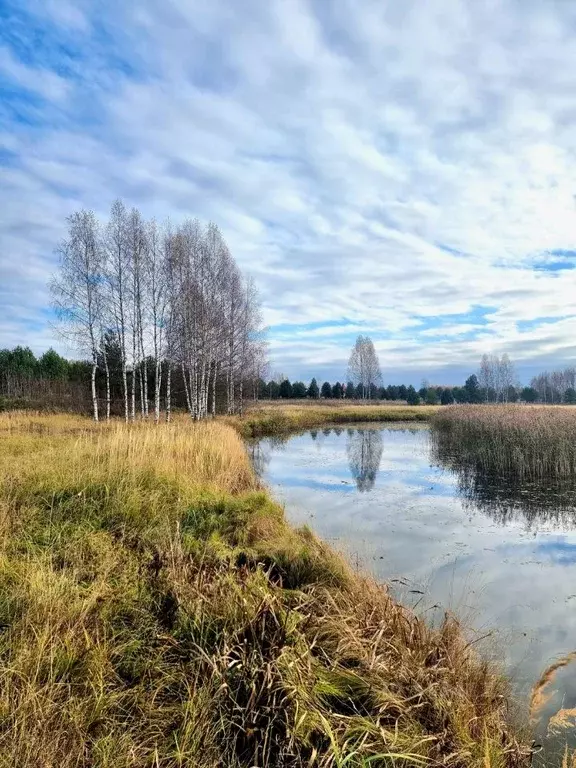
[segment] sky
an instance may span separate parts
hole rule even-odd
[[[66,217],[79,208],[91,208],[104,219],[116,197],[156,218],[215,220],[244,272],[251,275],[259,288],[270,346],[271,370],[296,378],[343,379],[350,348],[359,332],[373,337],[386,382],[456,384],[477,368],[482,353],[510,354],[524,380],[538,370],[576,362],[576,3],[560,0],[204,0],[0,0],[0,347],[28,344],[38,353],[51,346],[73,357],[54,329],[47,283],[56,266],[55,248],[64,234]]]

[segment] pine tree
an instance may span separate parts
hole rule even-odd
[[[412,385],[410,385],[406,390],[406,396],[405,398],[409,406],[410,405],[420,405],[420,397]]]
[[[297,398],[305,398],[307,394],[307,390],[306,385],[302,382],[294,382],[292,386],[292,397]]]
[[[312,399],[318,399],[320,394],[319,389],[316,378],[312,378],[307,392],[307,396]]]
[[[452,389],[448,388],[444,388],[442,392],[441,399],[441,405],[449,405],[454,403],[454,397]]]
[[[326,399],[330,399],[332,396],[332,388],[329,382],[324,382],[322,385],[321,390],[321,394],[322,398]]]
[[[293,396],[292,387],[290,380],[286,379],[281,382],[279,389],[279,397],[285,399],[289,399]]]

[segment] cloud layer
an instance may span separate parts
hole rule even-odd
[[[159,218],[192,215],[218,222],[242,268],[254,275],[262,295],[274,367],[294,377],[343,377],[349,348],[357,332],[372,333],[388,380],[427,378],[450,383],[474,367],[483,351],[508,352],[525,372],[576,359],[576,186],[576,101],[573,90],[576,50],[572,42],[576,11],[568,2],[464,1],[300,0],[243,1],[147,0],[126,3],[29,0],[8,5],[0,46],[0,347],[25,342],[39,350],[58,342],[50,326],[46,282],[55,264],[53,250],[63,233],[65,216],[82,205],[103,216],[116,196]]]

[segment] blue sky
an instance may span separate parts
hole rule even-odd
[[[47,281],[55,266],[54,248],[63,234],[65,217],[79,207],[93,208],[103,218],[116,196],[159,218],[192,216],[217,221],[242,268],[253,276],[260,290],[270,342],[272,369],[295,378],[343,378],[350,346],[358,332],[373,335],[386,381],[455,383],[475,368],[482,352],[509,353],[525,378],[539,368],[573,363],[576,355],[576,97],[574,93],[576,4],[535,0],[434,0],[426,4],[415,0],[211,0],[144,0],[120,3],[103,0],[0,0],[0,347],[25,342],[39,352],[51,344],[69,354],[49,324]]]

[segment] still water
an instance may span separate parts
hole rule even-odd
[[[515,485],[502,478],[472,476],[459,468],[457,456],[444,454],[442,446],[433,445],[427,426],[367,425],[315,430],[282,439],[263,439],[251,446],[256,467],[276,498],[284,503],[287,517],[293,524],[308,524],[318,535],[346,554],[354,565],[388,583],[397,597],[434,621],[447,609],[452,610],[483,639],[483,650],[501,660],[512,679],[518,699],[526,708],[532,687],[548,664],[576,649],[576,488],[545,482],[538,485]],[[576,708],[576,663],[562,668],[546,691],[551,696],[539,711],[534,735],[549,748],[556,743],[554,714],[560,709]],[[564,718],[574,724],[576,712]],[[560,736],[564,742],[568,732],[561,730]]]

